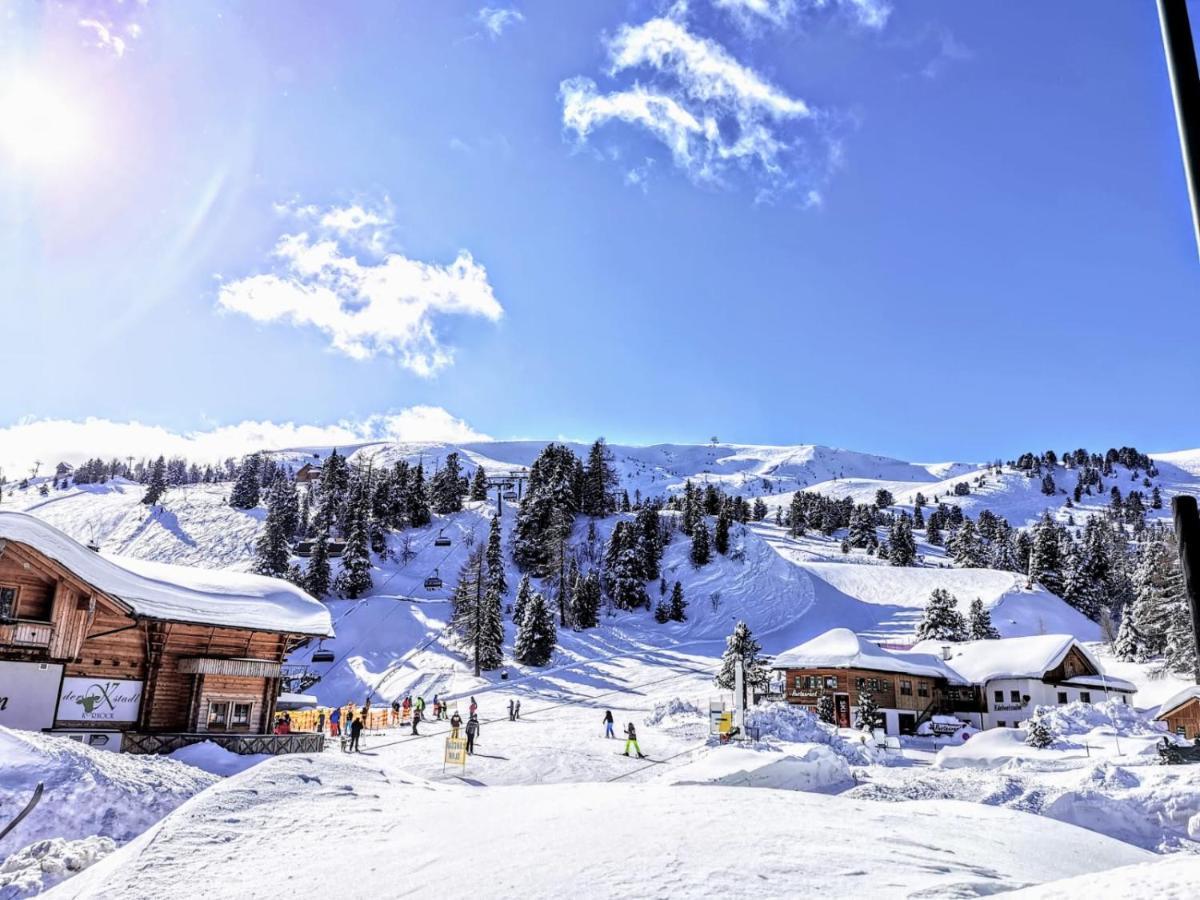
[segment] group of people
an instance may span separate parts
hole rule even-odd
[[[510,699],[508,705],[508,713],[510,721],[515,721],[520,719],[520,708],[521,704],[519,699],[517,700]]]
[[[624,730],[626,741],[623,755],[628,756],[631,746],[638,758],[643,759],[647,757],[641,752],[634,723],[630,722]],[[605,729],[605,738],[615,738],[614,729],[614,718],[610,709],[606,711],[602,721]]]

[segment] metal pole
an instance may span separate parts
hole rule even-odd
[[[1200,511],[1198,511],[1196,498],[1188,495],[1178,495],[1172,501],[1175,529],[1185,590],[1189,605],[1196,658],[1194,668],[1195,682],[1200,685]]]
[[[1186,0],[1157,0],[1163,42],[1172,89],[1182,154],[1190,201],[1197,249],[1200,254],[1200,80]]]

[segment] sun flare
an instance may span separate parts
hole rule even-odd
[[[56,86],[31,76],[22,76],[0,83],[0,154],[21,165],[42,168],[60,168],[81,158],[86,150],[89,129],[86,115],[66,93]]]

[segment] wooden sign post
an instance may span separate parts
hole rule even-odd
[[[456,738],[452,737],[448,737],[445,742],[443,770],[444,773],[447,765],[458,765],[465,769],[467,759],[466,744],[466,739],[463,737]]]

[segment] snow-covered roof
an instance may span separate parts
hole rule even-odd
[[[853,668],[900,673],[935,678],[944,678],[955,684],[967,683],[960,675],[945,664],[938,655],[922,652],[886,650],[845,628],[834,628],[810,640],[775,657],[771,666],[776,669],[805,668]]]
[[[235,628],[326,637],[334,635],[329,611],[323,604],[299,588],[284,580],[251,574],[159,563],[94,552],[40,519],[18,512],[0,512],[0,539],[26,544],[74,573],[76,577],[128,605],[135,615],[149,618]]]
[[[283,711],[296,710],[308,708],[315,708],[318,704],[318,699],[315,695],[283,692],[278,695],[276,703],[276,709]]]
[[[1196,699],[1200,700],[1200,685],[1189,685],[1169,698],[1159,709],[1156,718],[1163,718],[1170,712],[1192,699]]]
[[[1090,675],[1074,676],[1061,683],[1064,684],[1092,687],[1098,687],[1103,689],[1131,693],[1137,693],[1136,685],[1126,680],[1104,674],[1106,675]]]
[[[1071,635],[1051,634],[965,642],[956,644],[932,640],[928,640],[917,644],[914,649],[928,652],[948,645],[950,654],[947,663],[972,683],[982,684],[995,679],[1014,678],[1040,678],[1060,663],[1072,647],[1077,648],[1099,673],[1103,670],[1098,661]],[[1115,687],[1118,679],[1108,679]],[[1120,682],[1130,687],[1129,682]]]

